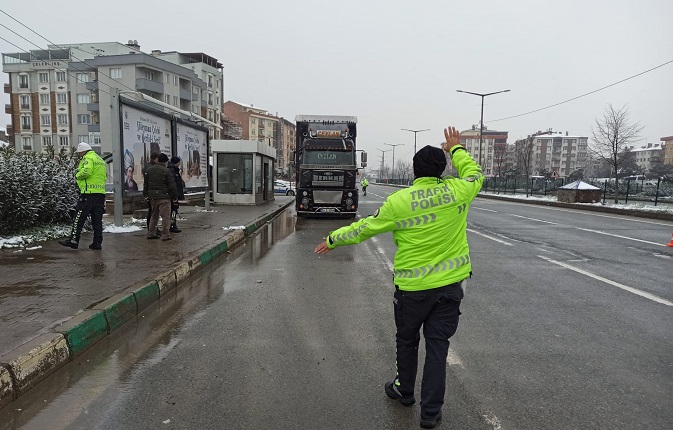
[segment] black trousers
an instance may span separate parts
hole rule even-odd
[[[450,338],[455,334],[459,322],[460,306],[463,294],[459,283],[449,285],[431,290],[409,292],[397,289],[394,295],[394,308],[396,328],[397,364],[397,375],[398,389],[404,397],[413,397],[418,365],[418,347],[420,340],[420,330],[422,326],[426,347],[426,357],[423,369],[423,377],[421,387],[421,419],[432,419],[440,413],[444,402],[447,359]]]
[[[171,204],[171,228],[173,229],[177,229],[177,218],[179,206],[179,203],[177,202],[172,201]]]
[[[105,194],[81,194],[76,207],[76,211],[71,230],[70,237],[70,242],[79,242],[82,229],[88,217],[91,216],[91,222],[93,229],[93,243],[98,245],[102,244],[103,238],[103,231],[102,220],[105,209]]]

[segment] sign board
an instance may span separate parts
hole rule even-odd
[[[559,175],[557,171],[553,171],[551,177],[555,179],[560,177],[559,176]]]
[[[172,152],[171,121],[158,115],[143,111],[122,103],[121,107],[123,164],[124,171],[123,188],[126,194],[143,191],[143,170],[149,163],[150,153],[164,153],[170,157]]]
[[[176,122],[176,138],[177,146],[176,155],[182,159],[181,174],[187,188],[207,187],[208,158],[207,153],[207,132]]]

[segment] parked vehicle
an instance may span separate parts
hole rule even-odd
[[[276,180],[274,182],[274,194],[280,194],[289,196],[293,196],[295,195],[295,191],[289,182],[286,181]]]

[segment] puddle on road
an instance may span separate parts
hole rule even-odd
[[[182,340],[181,335],[183,330],[200,321],[208,307],[227,292],[224,286],[228,264],[234,264],[238,261],[244,265],[259,264],[273,246],[295,232],[296,215],[290,210],[286,210],[271,222],[262,227],[244,242],[208,266],[197,276],[166,295],[157,303],[123,327],[74,360],[28,392],[0,410],[0,430],[65,429],[81,414],[87,414],[89,406],[100,396],[119,396],[129,391],[133,379],[147,369],[162,362]]]

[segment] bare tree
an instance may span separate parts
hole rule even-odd
[[[506,144],[496,144],[494,150],[494,164],[496,168],[496,172],[498,177],[502,177],[502,168],[503,164],[507,161],[508,157],[512,150],[512,145]]]
[[[526,192],[528,192],[529,180],[531,173],[535,143],[535,135],[533,134],[524,139],[519,140],[515,143],[516,147],[516,151],[518,168],[518,173],[525,177],[525,184]]]
[[[630,123],[629,119],[628,110],[625,106],[619,109],[615,109],[610,103],[604,111],[602,119],[596,118],[595,123],[595,128],[591,129],[594,143],[589,150],[600,160],[606,161],[611,165],[615,180],[615,203],[619,202],[618,195],[619,191],[618,186],[618,175],[620,166],[628,161],[630,156],[629,145],[636,141],[643,128],[638,122]]]
[[[412,166],[411,162],[404,160],[398,160],[396,163],[396,170],[398,175],[402,180],[406,181],[411,179],[413,173]]]

